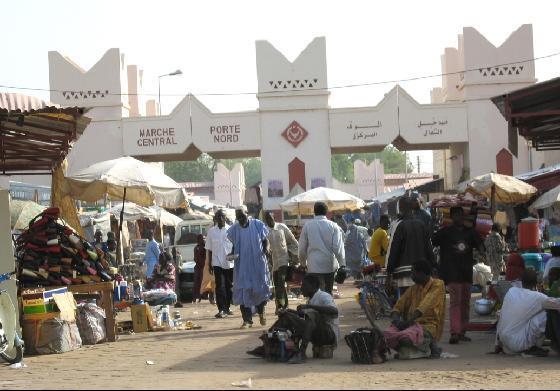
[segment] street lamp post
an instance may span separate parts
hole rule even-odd
[[[161,79],[162,77],[171,76],[181,75],[183,74],[181,70],[179,69],[171,73],[158,76],[158,114],[161,115]]]

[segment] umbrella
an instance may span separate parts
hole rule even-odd
[[[560,185],[548,191],[538,198],[531,206],[531,208],[536,209],[545,209],[550,207],[556,205],[560,204]]]
[[[491,200],[491,211],[493,217],[495,215],[496,203],[507,204],[520,204],[529,201],[538,191],[535,187],[514,177],[495,173],[491,173],[476,177],[472,179],[459,184],[458,189],[459,193],[468,192],[472,194],[483,196]]]
[[[183,219],[175,215],[160,207],[156,206],[152,206],[148,209],[153,212],[156,217],[156,219],[160,221],[161,225],[166,226],[170,226],[175,227],[184,220]]]
[[[117,238],[117,246],[119,247],[125,209],[124,205],[126,199],[142,206],[150,206],[154,204],[165,207],[176,208],[187,206],[185,191],[175,181],[152,165],[140,161],[131,157],[122,157],[116,159],[100,162],[92,165],[65,178],[65,182],[63,187],[65,194],[69,195],[76,199],[90,202],[94,202],[100,199],[106,194],[115,199],[122,199],[123,205],[120,216],[119,231]],[[118,252],[120,258],[121,251]]]
[[[22,200],[10,200],[10,210],[11,228],[14,229],[22,230],[27,228],[31,220],[47,208],[32,201]]]
[[[186,206],[186,198],[183,188],[171,178],[152,165],[140,161],[131,157],[122,157],[117,159],[100,162],[66,177],[64,187],[64,192],[76,199],[89,202],[96,202],[107,194],[113,199],[124,199],[142,206],[150,206],[155,204],[162,207],[177,208]]]
[[[107,212],[115,216],[119,216],[123,210],[123,221],[133,221],[141,219],[148,219],[154,221],[160,221],[165,226],[175,226],[184,220],[174,215],[162,208],[157,206],[143,207],[131,202],[124,202],[124,212],[122,203],[107,210]]]
[[[514,177],[500,174],[491,173],[476,177],[460,184],[459,183],[458,192],[469,192],[476,195],[480,195],[490,199],[494,198],[495,201],[502,204],[519,204],[529,201],[538,191],[535,187]]]
[[[281,203],[280,205],[283,211],[294,214],[303,215],[311,215],[315,212],[313,211],[315,202],[322,202],[326,203],[330,211],[337,211],[349,209],[356,209],[364,207],[365,205],[364,201],[350,194],[334,189],[322,187],[319,187],[294,196]]]
[[[126,202],[123,204],[119,204],[107,210],[107,212],[115,216],[120,216],[122,211],[123,221],[132,221],[139,220],[143,219],[156,220],[156,214],[150,208],[141,206],[136,204],[132,202]]]

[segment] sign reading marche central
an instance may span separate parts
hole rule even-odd
[[[139,136],[137,140],[137,145],[140,147],[147,147],[167,145],[176,145],[177,143],[175,139],[175,128],[171,127],[169,128],[149,128],[139,129]]]

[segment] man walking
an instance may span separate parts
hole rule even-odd
[[[253,326],[252,315],[252,307],[256,307],[260,320],[261,325],[266,325],[265,308],[266,303],[270,297],[269,273],[267,256],[270,252],[267,238],[268,230],[260,220],[247,217],[247,208],[243,206],[236,210],[236,223],[229,228],[227,232],[228,239],[232,242],[235,259],[233,294],[233,303],[240,305],[243,320],[242,329],[249,328]]]
[[[216,225],[212,227],[208,230],[205,247],[208,252],[209,273],[214,275],[216,287],[216,302],[218,309],[218,313],[214,316],[217,318],[223,318],[232,314],[230,307],[232,299],[233,269],[234,265],[232,261],[228,260],[228,256],[231,252],[232,248],[232,244],[228,239],[227,234],[229,227],[226,223],[224,210],[220,209],[215,214]]]
[[[434,264],[433,260],[434,256],[429,233],[425,224],[421,221],[414,218],[412,208],[412,204],[409,197],[402,197],[399,201],[398,205],[401,218],[397,223],[394,233],[391,237],[387,257],[387,275],[391,277],[387,279],[388,284],[391,280],[396,280],[401,296],[406,290],[406,289],[414,284],[411,278],[412,274],[412,263],[418,261],[426,261],[434,268]]]
[[[153,271],[156,265],[159,261],[160,253],[161,253],[159,245],[154,238],[154,231],[149,229],[147,236],[149,241],[145,249],[145,254],[143,262],[146,266],[146,279],[152,278]]]
[[[346,263],[350,270],[351,275],[355,279],[360,279],[362,276],[362,272],[363,262],[367,255],[368,251],[366,242],[368,237],[367,230],[365,227],[360,226],[361,220],[357,219],[351,223],[346,234],[345,245],[345,253]]]
[[[385,256],[388,250],[389,242],[388,232],[390,224],[390,220],[388,215],[382,215],[380,218],[380,226],[374,232],[371,241],[368,254],[370,259],[377,265],[381,267],[385,267],[386,263]]]
[[[285,284],[288,266],[289,265],[290,253],[297,253],[298,243],[290,229],[284,224],[275,222],[274,217],[271,212],[267,211],[264,218],[269,230],[267,238],[270,244],[272,261],[273,277],[275,290],[276,314],[281,309],[288,308],[288,298]]]
[[[433,244],[440,247],[440,277],[444,280],[450,295],[450,329],[451,333],[450,344],[456,344],[460,341],[467,342],[471,339],[465,336],[466,328],[469,321],[471,289],[473,278],[473,268],[474,264],[473,249],[477,249],[483,253],[483,246],[480,236],[474,229],[465,227],[464,222],[464,212],[462,207],[452,207],[450,211],[453,225],[441,229],[433,236]]]
[[[335,273],[339,267],[346,268],[343,234],[341,230],[337,224],[328,220],[326,216],[328,211],[327,205],[321,201],[314,204],[314,210],[315,218],[304,225],[299,241],[299,254],[300,262],[303,266],[307,266],[307,274],[314,275],[319,278],[321,290],[332,295]]]

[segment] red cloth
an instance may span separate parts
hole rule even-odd
[[[398,347],[400,340],[407,339],[411,340],[414,346],[418,346],[423,343],[424,330],[421,325],[415,324],[406,329],[401,331],[393,325],[392,325],[387,329],[383,332],[386,341],[389,348],[396,350]]]
[[[525,269],[525,264],[523,259],[520,254],[515,253],[511,253],[508,257],[506,264],[506,281],[513,281],[521,279],[521,277]]]
[[[465,332],[469,322],[470,314],[471,283],[451,283],[448,285],[448,289],[450,296],[450,330],[451,334],[460,334]]]

